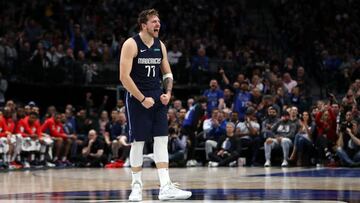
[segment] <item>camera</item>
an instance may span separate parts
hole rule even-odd
[[[347,128],[352,129],[352,125],[354,125],[350,122],[344,122],[342,123],[341,123],[340,127],[340,131],[346,133],[346,130]]]

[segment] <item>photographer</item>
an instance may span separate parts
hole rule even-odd
[[[183,165],[181,164],[185,162],[186,142],[186,137],[184,136],[180,136],[178,131],[180,130],[175,126],[169,128],[169,137],[168,146],[169,160],[169,164],[172,166],[178,166]]]
[[[346,115],[346,119],[341,125],[341,127],[338,140],[337,139],[336,153],[339,158],[340,158],[342,166],[349,166],[351,167],[360,166],[360,136],[358,130],[358,126],[357,121],[353,120],[349,122],[348,119],[352,118],[351,117],[351,112],[347,112]]]

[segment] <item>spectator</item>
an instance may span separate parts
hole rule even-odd
[[[335,145],[337,139],[336,128],[337,124],[336,123],[336,118],[331,108],[330,108],[322,103],[321,105],[320,103],[320,110],[316,115],[315,119],[317,131],[317,137],[315,145],[317,146],[318,163],[322,165],[326,157],[326,161],[330,162],[334,161],[333,158],[333,151],[332,149]],[[351,112],[347,112],[347,117],[349,117],[348,120],[350,120],[351,114]]]
[[[203,122],[203,131],[205,135],[205,148],[206,160],[210,160],[209,159],[208,155],[213,152],[213,149],[216,148],[218,142],[220,137],[226,133],[226,125],[227,121],[224,118],[224,114],[222,111],[218,111],[220,110],[216,108],[212,110],[211,118],[207,119]]]
[[[257,159],[259,152],[261,146],[263,145],[264,141],[263,137],[260,136],[260,125],[257,120],[255,115],[256,113],[254,108],[250,107],[249,107],[246,112],[245,119],[243,122],[239,122],[236,126],[235,134],[239,137],[241,144],[242,151],[245,147],[246,148],[250,149],[248,151],[250,155],[247,157],[252,158],[248,161],[248,165],[257,164]]]
[[[285,72],[289,73],[291,77],[295,77],[296,75],[296,68],[294,66],[294,60],[290,57],[288,57],[285,59],[284,66],[284,67],[282,72],[286,73]]]
[[[92,129],[92,130],[89,131],[88,136],[85,142],[84,147],[82,151],[81,157],[79,157],[79,161],[78,165],[81,167],[103,167],[106,163],[106,157],[104,154],[104,143],[101,138],[97,135],[96,131]]]
[[[176,110],[172,108],[169,108],[168,111],[167,116],[168,120],[168,124],[169,128],[171,127],[179,129],[178,128],[180,127],[179,124],[176,112]]]
[[[266,167],[272,166],[271,165],[271,152],[275,147],[279,147],[281,146],[283,154],[283,160],[281,166],[283,167],[287,167],[288,165],[288,157],[290,149],[290,148],[293,144],[293,140],[295,136],[296,128],[295,126],[291,124],[289,112],[285,111],[284,110],[281,120],[272,127],[272,131],[274,135],[275,136],[269,137],[267,138],[264,144],[265,155],[266,161],[264,165]]]
[[[185,136],[180,136],[177,128],[170,127],[169,130],[169,139],[168,146],[169,160],[169,164],[172,166],[182,166],[184,161],[185,161],[186,145],[186,140]]]
[[[288,73],[284,73],[283,78],[283,84],[286,89],[285,89],[287,93],[291,93],[293,88],[297,85],[297,82],[290,77],[292,76]]]
[[[193,98],[189,98],[187,101],[187,109],[190,110],[190,108],[194,105],[194,101],[195,102]]]
[[[240,91],[235,95],[235,99],[233,111],[237,112],[238,113],[238,117],[240,121],[243,121],[245,116],[246,109],[251,105],[250,98],[251,100],[251,95],[248,88],[248,83],[246,82],[242,82],[240,87]]]
[[[315,123],[311,118],[308,112],[307,113],[306,111],[302,113],[302,118],[301,123],[300,121],[301,126],[298,133],[295,135],[294,144],[293,150],[289,160],[293,161],[297,160],[296,165],[299,166],[303,166],[304,162],[304,161],[308,161],[311,155],[311,151],[314,151],[313,145],[314,141],[314,137],[316,128]],[[310,163],[305,163],[306,166]]]
[[[200,125],[205,114],[205,111],[207,107],[207,101],[206,97],[200,97],[195,105],[190,108],[185,117],[180,133],[188,137],[189,143],[187,151],[188,153],[187,157],[188,161],[187,162],[187,166],[195,166],[197,165],[197,161],[195,159],[195,148],[197,145],[198,141],[196,135],[196,133]]]
[[[265,118],[262,122],[261,127],[261,134],[264,139],[270,138],[275,136],[272,130],[273,126],[278,122],[279,122],[278,114],[278,110],[275,108],[271,106],[267,108],[267,114]]]
[[[343,127],[346,127],[346,131],[340,132],[339,139],[338,137],[337,144],[336,153],[339,157],[343,166],[348,166],[352,167],[356,166],[360,166],[360,143],[358,126],[356,121],[352,120],[348,125]]]
[[[85,38],[81,32],[81,29],[79,24],[75,24],[72,28],[70,24],[70,37],[71,49],[74,50],[75,53],[79,53],[77,52],[80,51],[87,52],[88,50],[88,46],[87,42]]]
[[[197,54],[197,55],[192,58],[191,69],[191,73],[189,74],[190,78],[189,80],[193,85],[195,82],[196,79],[198,84],[204,84],[206,80],[207,81],[208,81],[209,73],[209,59],[206,55],[206,51],[205,48],[202,47],[198,49]]]
[[[257,90],[261,92],[262,92],[264,88],[264,86],[261,81],[260,77],[258,75],[254,75],[251,80],[251,82],[249,87],[252,91],[255,88],[259,89]]]
[[[109,121],[109,119],[108,112],[105,110],[103,110],[100,115],[100,117],[98,121],[99,123],[99,133],[100,135],[104,135],[106,126]]]
[[[216,151],[213,151],[215,152],[209,154],[210,162],[208,163],[209,167],[228,166],[232,166],[236,165],[236,162],[241,152],[241,144],[238,138],[236,137],[234,132],[235,128],[235,124],[231,122],[228,122],[226,126],[226,134],[220,137],[219,142],[218,142]]]
[[[225,107],[223,108],[232,108],[233,106],[234,99],[234,95],[232,91],[228,88],[224,88],[224,97],[223,95],[224,101],[224,105]]]
[[[219,108],[220,110],[224,108],[224,95],[223,91],[219,88],[217,80],[213,79],[212,79],[209,84],[210,88],[206,90],[205,91],[203,95],[204,96],[206,97],[208,102],[207,107],[207,115],[211,115],[212,110],[215,108]]]
[[[128,159],[131,145],[128,142],[126,130],[127,125],[125,113],[119,112],[115,109],[111,112],[111,120],[106,124],[106,128],[104,136],[105,140],[105,155],[109,156],[111,151],[111,163],[105,167],[111,168],[116,167],[129,166],[129,161]],[[119,150],[121,150],[121,156],[119,156]]]
[[[49,134],[54,140],[55,141],[55,145],[56,151],[55,156],[53,160],[58,166],[68,165],[72,164],[68,161],[68,156],[73,139],[68,138],[68,137],[64,131],[62,120],[63,120],[62,115],[58,113],[57,112],[54,116],[49,118],[45,120],[41,127],[41,132]]]
[[[182,101],[178,99],[177,99],[176,100],[175,99],[173,103],[173,107],[178,113],[179,111],[179,110],[183,108],[182,105]]]
[[[183,80],[182,79],[182,74],[181,76],[182,68],[179,63],[181,58],[183,54],[179,49],[178,51],[178,47],[175,43],[168,52],[168,59],[175,77],[174,76],[175,81]]]

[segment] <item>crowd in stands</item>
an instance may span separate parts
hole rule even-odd
[[[352,0],[340,1],[333,0],[329,1],[318,1],[303,0],[299,1],[283,1],[283,3],[277,5],[272,9],[274,18],[279,29],[279,36],[284,43],[286,41],[288,52],[300,59],[302,55],[305,64],[306,58],[310,63],[311,67],[308,67],[317,78],[324,88],[333,92],[344,93],[352,82],[359,77],[360,63],[359,59],[360,53],[359,44],[360,46],[360,37],[355,33],[359,33],[360,29],[359,21],[360,17],[359,13],[360,3]]]
[[[162,20],[162,33],[161,38],[167,45],[169,53],[169,60],[173,68],[176,81],[180,83],[198,83],[206,84],[208,80],[196,77],[211,75],[213,71],[209,60],[217,59],[226,62],[237,63],[247,68],[257,61],[268,61],[272,56],[269,48],[259,43],[253,36],[256,31],[243,12],[243,3],[233,0],[219,5],[214,1],[153,1],[149,2],[143,1],[88,1],[85,7],[83,1],[66,1],[56,0],[44,2],[38,1],[23,2],[16,0],[3,3],[0,16],[0,63],[1,71],[10,79],[24,82],[49,83],[90,84],[96,82],[100,78],[99,72],[104,72],[107,66],[116,70],[122,43],[128,37],[136,34],[136,13],[146,7],[154,7],[158,9]],[[231,66],[231,73],[238,71],[240,66]],[[107,81],[117,82],[107,77]],[[183,20],[188,18],[192,20]]]
[[[173,97],[168,112],[169,134],[169,157],[171,166],[194,166],[207,165],[211,167],[244,165],[270,167],[276,165],[283,167],[316,165],[356,167],[360,165],[360,132],[358,126],[360,119],[360,62],[359,39],[355,33],[359,33],[359,1],[283,1],[275,6],[274,13],[275,22],[280,31],[279,36],[287,45],[286,56],[280,56],[256,38],[256,30],[245,14],[244,5],[239,1],[228,1],[221,4],[212,1],[89,1],[85,7],[81,1],[15,1],[3,2],[0,18],[0,68],[7,80],[14,81],[47,83],[91,84],[99,78],[100,64],[109,64],[116,67],[122,44],[126,38],[136,33],[136,14],[145,5],[159,9],[162,28],[161,39],[167,44],[169,59],[177,83],[204,84],[208,86],[201,95],[190,97],[185,101]],[[130,145],[127,141],[124,105],[120,99],[112,110],[104,109],[104,104],[94,105],[89,94],[82,108],[68,105],[64,108],[51,106],[44,112],[33,101],[24,106],[11,100],[4,102],[0,119],[0,150],[1,168],[62,167],[120,167],[129,166],[128,160]],[[327,93],[324,99],[313,98],[313,93],[318,81],[325,86]],[[152,146],[150,141],[145,149],[146,158],[151,162]],[[214,69],[209,62],[215,59],[230,63],[218,63]]]
[[[343,98],[338,99],[333,94],[327,99],[314,102],[305,102],[299,92],[301,80],[292,80],[290,74],[286,72],[279,78],[272,72],[263,71],[258,73],[270,74],[275,80],[269,80],[268,84],[257,80],[256,73],[250,80],[240,73],[235,81],[229,82],[224,72],[220,71],[223,81],[210,80],[208,89],[198,98],[189,98],[186,103],[173,97],[168,111],[169,137],[168,147],[171,166],[196,166],[207,165],[211,167],[238,165],[241,158],[245,158],[247,166],[269,166],[278,165],[283,167],[320,165],[331,166],[341,165],[355,167],[360,165],[360,136],[358,102],[360,87],[360,80],[354,81]],[[120,167],[129,166],[128,158],[131,145],[127,141],[126,119],[124,102],[120,99],[110,112],[105,109],[107,99],[100,105],[95,105],[92,99],[91,93],[87,93],[84,107],[76,109],[69,103],[63,110],[50,105],[44,115],[33,101],[24,106],[9,99],[1,110],[0,123],[0,151],[2,168],[59,167],[71,166],[86,167]],[[146,157],[152,162],[152,144],[150,140],[145,151]]]

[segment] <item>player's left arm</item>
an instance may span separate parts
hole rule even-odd
[[[170,100],[173,87],[173,77],[168,59],[167,55],[167,51],[165,45],[160,40],[163,58],[161,64],[161,70],[163,77],[163,84],[165,91],[165,93],[161,95],[160,99],[162,103],[162,104],[166,105],[168,104]]]

